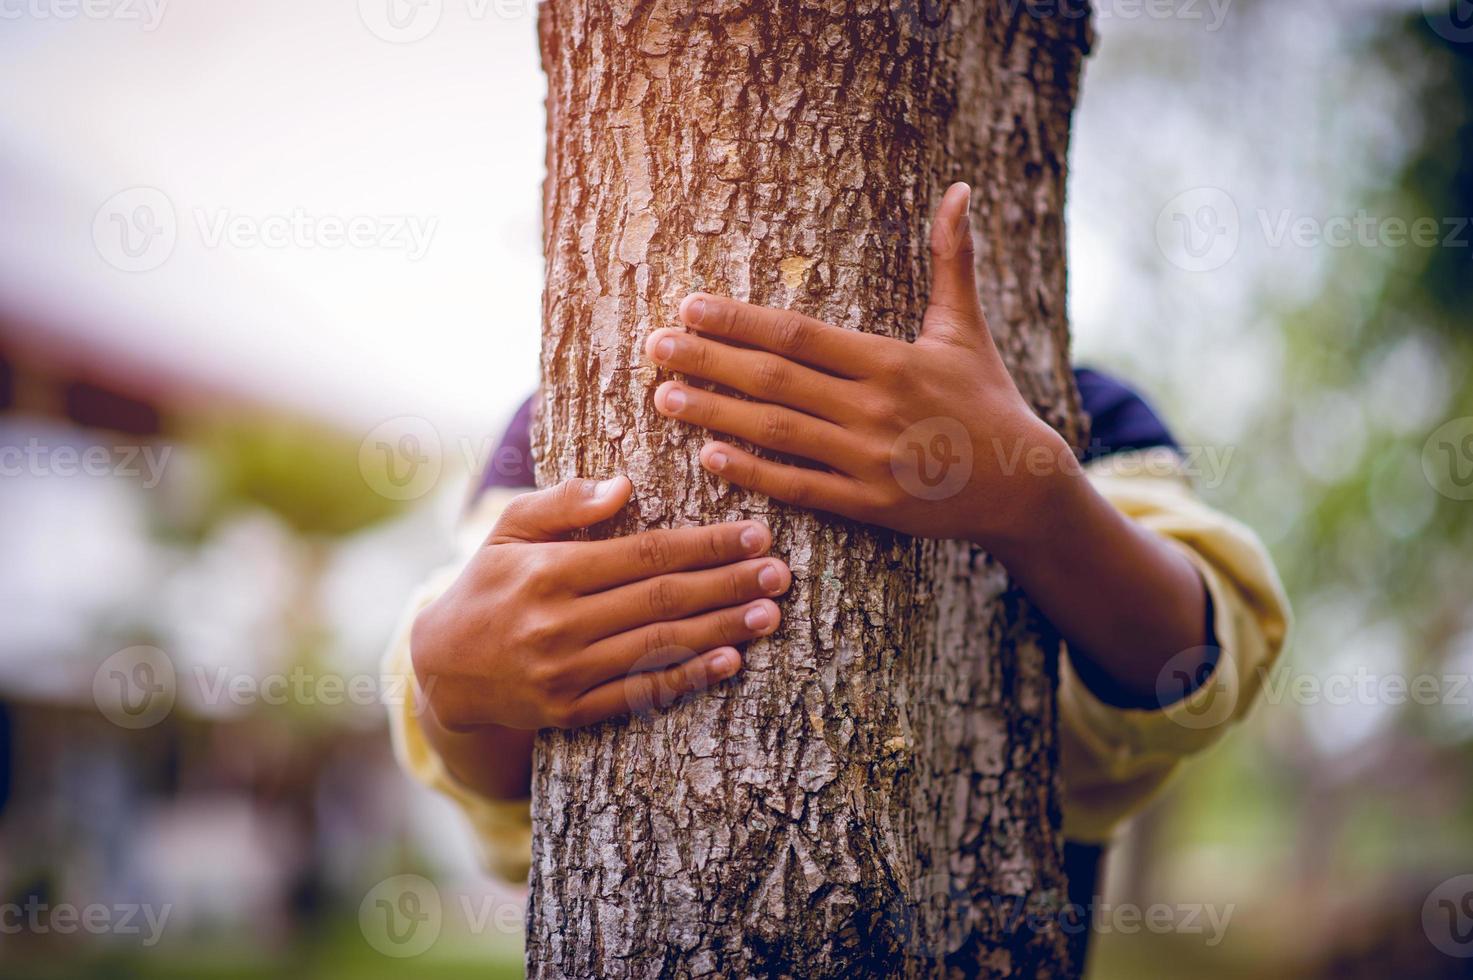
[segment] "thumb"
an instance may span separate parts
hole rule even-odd
[[[970,216],[971,187],[960,181],[947,189],[933,220],[930,238],[932,262],[930,299],[920,335],[953,337],[973,333],[982,328],[983,318],[975,280],[974,253]]]
[[[572,479],[543,490],[528,492],[516,497],[505,509],[488,539],[487,544],[515,542],[536,543],[556,540],[574,530],[587,527],[612,517],[627,503],[632,491],[632,483],[625,477],[619,476],[608,480]]]

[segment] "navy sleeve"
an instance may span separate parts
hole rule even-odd
[[[1090,441],[1085,449],[1084,460],[1088,462],[1119,453],[1162,447],[1178,451],[1179,447],[1164,423],[1146,401],[1134,390],[1115,378],[1090,369],[1075,369],[1075,378],[1081,397],[1082,407],[1091,419]]]
[[[536,486],[531,449],[531,424],[533,400],[530,396],[522,404],[512,418],[492,454],[482,475],[477,495],[492,488],[529,489]]]

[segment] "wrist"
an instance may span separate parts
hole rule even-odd
[[[984,523],[971,539],[1008,566],[1031,557],[1041,559],[1052,553],[1059,540],[1068,536],[1071,519],[1086,509],[1091,488],[1067,440],[1035,417],[1026,435],[1020,437],[1022,451],[999,461],[1009,472],[1004,471],[1003,492],[991,503],[975,509]]]

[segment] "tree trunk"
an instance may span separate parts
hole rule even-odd
[[[1059,641],[986,554],[962,543],[922,541],[784,507],[713,480],[696,462],[703,434],[662,419],[651,406],[657,375],[641,358],[642,340],[695,288],[800,310],[839,325],[912,339],[926,302],[929,215],[952,180],[971,181],[984,305],[1003,354],[1037,411],[1078,444],[1080,431],[1067,351],[1063,204],[1070,119],[1089,34],[1087,8],[1064,2],[908,0],[549,0],[540,11],[540,39],[550,87],[542,385],[537,434],[539,482],[626,473],[636,486],[631,511],[600,534],[761,516],[795,575],[780,633],[750,647],[739,679],[676,706],[576,733],[542,733],[533,778],[534,840],[527,950],[531,977],[848,976],[1070,976],[1059,829],[1055,692]]]

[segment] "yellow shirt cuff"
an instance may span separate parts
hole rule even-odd
[[[1065,785],[1065,834],[1068,839],[1095,842],[1107,840],[1124,819],[1140,809],[1165,784],[1183,759],[1212,745],[1249,710],[1287,637],[1290,609],[1267,550],[1250,529],[1202,503],[1179,472],[1180,466],[1158,453],[1118,456],[1089,471],[1092,483],[1120,512],[1169,541],[1199,570],[1212,601],[1215,637],[1220,650],[1213,673],[1190,695],[1161,709],[1124,709],[1100,701],[1073,670],[1066,656],[1060,668],[1061,774]],[[1184,653],[1184,665],[1197,661],[1200,651]]]

